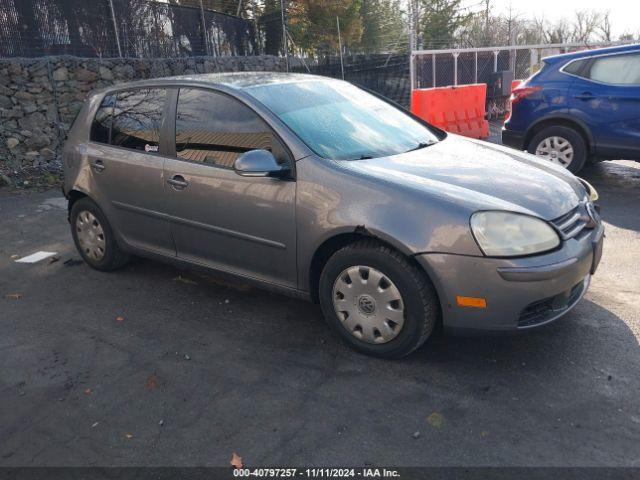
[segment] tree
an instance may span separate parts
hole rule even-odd
[[[377,52],[397,49],[398,45],[406,42],[407,31],[402,15],[402,7],[399,0],[365,0],[362,4],[360,11],[363,29],[360,45],[363,50],[367,52]]]
[[[339,19],[343,46],[348,48],[357,45],[361,40],[363,29],[362,19],[360,13],[362,0],[301,0],[295,2],[291,2],[287,12],[289,20],[290,33],[296,44],[300,48],[307,51],[316,50],[336,51],[338,47],[337,17]]]
[[[419,21],[420,28],[423,38],[424,49],[455,47],[459,43],[459,39],[457,35],[463,27],[468,26],[474,15],[462,6],[462,0],[420,0],[421,14]]]

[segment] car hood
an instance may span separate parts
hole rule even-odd
[[[495,209],[523,212],[549,220],[557,218],[574,208],[585,195],[584,187],[575,176],[561,167],[539,159],[532,155],[505,147],[468,139],[449,134],[446,139],[434,145],[403,154],[373,159],[340,162],[345,168],[384,182],[391,182],[400,187],[418,189],[431,195],[457,203],[467,204],[472,210]]]

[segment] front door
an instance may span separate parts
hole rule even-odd
[[[169,223],[163,213],[165,184],[163,180],[164,152],[160,150],[160,139],[166,103],[167,90],[158,88],[129,89],[108,95],[103,99],[92,125],[90,142],[82,148],[88,156],[94,189],[92,194],[109,220],[117,234],[129,245],[149,251],[175,256],[175,249],[171,236]]]
[[[290,287],[296,287],[296,251],[295,204],[296,184],[293,178],[283,179],[239,176],[233,169],[234,160],[244,152],[256,149],[269,149],[280,162],[291,162],[286,150],[267,125],[255,112],[235,98],[210,90],[183,88],[178,95],[176,115],[176,158],[166,160],[164,174],[167,185],[167,206],[178,257],[214,268]]]
[[[572,83],[570,90],[571,111],[577,113],[589,127],[595,140],[596,153],[603,156],[630,159],[640,159],[640,53],[599,56],[594,57]]]

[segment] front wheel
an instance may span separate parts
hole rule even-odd
[[[572,128],[564,126],[551,126],[543,129],[534,136],[529,143],[528,148],[528,152],[547,160],[564,167],[573,173],[576,173],[583,168],[587,157],[587,147],[582,135]]]
[[[436,292],[425,273],[399,253],[374,241],[365,240],[347,246],[338,251],[327,261],[320,278],[320,304],[327,321],[346,343],[360,352],[383,358],[399,358],[407,355],[422,345],[430,335],[439,318],[440,308]]]

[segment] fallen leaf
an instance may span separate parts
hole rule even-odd
[[[195,281],[188,278],[181,276],[183,275],[179,275],[172,280],[177,281],[182,283],[194,285],[199,285]]]
[[[485,437],[489,435],[489,432],[485,431],[482,431],[481,433],[481,437]]]
[[[99,422],[96,422],[92,424],[91,428],[94,428],[98,426],[99,424]]]
[[[432,427],[440,429],[444,424],[445,421],[443,416],[439,413],[438,412],[434,412],[427,417],[427,421]]]
[[[148,390],[152,390],[156,388],[158,386],[159,382],[158,377],[154,374],[148,378],[146,382],[146,386]]]
[[[124,317],[122,316],[117,316],[116,319],[116,321],[120,322],[124,321]]]
[[[55,256],[50,259],[49,264],[52,264],[57,262],[61,259],[60,258],[59,256]]]
[[[22,298],[22,294],[18,293],[11,293],[13,294],[9,294],[5,295],[5,298],[13,300],[18,300]]]
[[[16,254],[12,255],[10,257],[11,260],[15,260],[19,258],[20,258],[20,256]]]
[[[133,434],[129,433],[126,433],[125,436],[128,440],[129,439],[133,438]]]
[[[92,389],[90,388],[88,388],[84,390],[84,394],[87,395],[91,395],[92,393]]]
[[[234,452],[233,451],[232,456],[230,463],[234,468],[238,469],[242,469],[243,465],[242,461],[242,457],[239,456]]]

